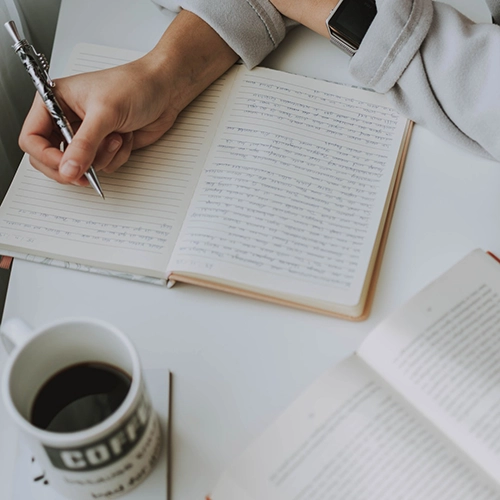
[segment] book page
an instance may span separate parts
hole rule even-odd
[[[287,298],[294,293],[310,297],[312,304],[333,302],[353,306],[359,302],[386,209],[406,121],[391,108],[381,95],[263,68],[243,72],[235,84],[235,94],[222,120],[223,124],[208,159],[169,268],[177,273],[197,273]]]
[[[214,124],[218,121],[225,92],[233,78],[227,75],[211,87],[182,113],[173,127],[164,137],[149,147],[133,152],[128,162],[113,174],[97,173],[106,198],[102,200],[92,189],[59,184],[47,178],[30,166],[27,157],[23,159],[11,188],[0,209],[0,242],[3,253],[20,252],[116,270],[158,277],[166,277],[166,267],[214,132]],[[78,45],[69,64],[68,73],[73,74],[115,66],[139,57],[139,53],[91,45]]]
[[[500,482],[500,428],[499,424],[500,406],[500,264],[481,250],[476,250],[412,299],[375,330],[361,346],[358,354],[387,380],[444,433],[455,442],[496,480]]]
[[[352,356],[329,371],[310,386],[226,471],[211,496],[211,500],[340,500],[355,499],[370,500],[410,498],[414,500],[478,500],[498,498],[498,493],[486,478],[444,440],[407,408],[376,374],[357,357]]]

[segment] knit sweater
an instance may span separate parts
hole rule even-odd
[[[451,142],[486,157],[500,160],[500,26],[493,23],[474,23],[449,5],[429,0],[377,0],[377,14],[358,51],[350,62],[349,71],[360,85],[386,95],[401,113]],[[159,5],[172,11],[189,10],[205,20],[219,34],[250,68],[262,61],[284,38],[288,28],[294,24],[282,17],[268,0],[153,0]],[[500,0],[486,0],[494,19],[500,23]]]

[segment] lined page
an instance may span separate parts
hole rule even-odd
[[[358,304],[386,208],[387,195],[391,187],[406,121],[391,108],[383,97],[369,92],[261,68],[242,74],[239,91],[223,119],[225,126],[217,138],[196,192],[195,199],[170,267],[177,272],[201,273],[212,276],[224,276],[227,280],[250,284],[253,288],[269,289],[286,298],[293,292],[304,293],[313,299],[350,305]]]
[[[202,166],[218,115],[217,105],[231,79],[226,77],[214,84],[180,115],[174,127],[161,139],[151,146],[134,152],[129,161],[114,174],[97,173],[107,200],[101,200],[91,188],[60,185],[42,175],[30,166],[27,158],[23,159],[15,180],[0,210],[0,245],[8,250],[19,251],[106,268],[165,278],[166,266]],[[79,45],[72,57],[68,72],[72,74],[106,68],[138,58],[138,53],[91,45]]]

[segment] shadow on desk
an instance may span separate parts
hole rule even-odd
[[[10,270],[6,270],[0,269],[0,321],[2,320],[5,301],[7,291],[7,287],[9,279],[10,274]]]

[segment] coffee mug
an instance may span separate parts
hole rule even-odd
[[[161,452],[162,440],[158,417],[152,407],[146,391],[138,355],[129,339],[115,327],[99,320],[85,318],[65,319],[33,331],[22,320],[15,318],[2,323],[0,334],[9,355],[2,380],[2,395],[6,407],[31,451],[44,470],[50,486],[63,495],[76,500],[114,498],[127,493],[143,481],[152,470]]]

